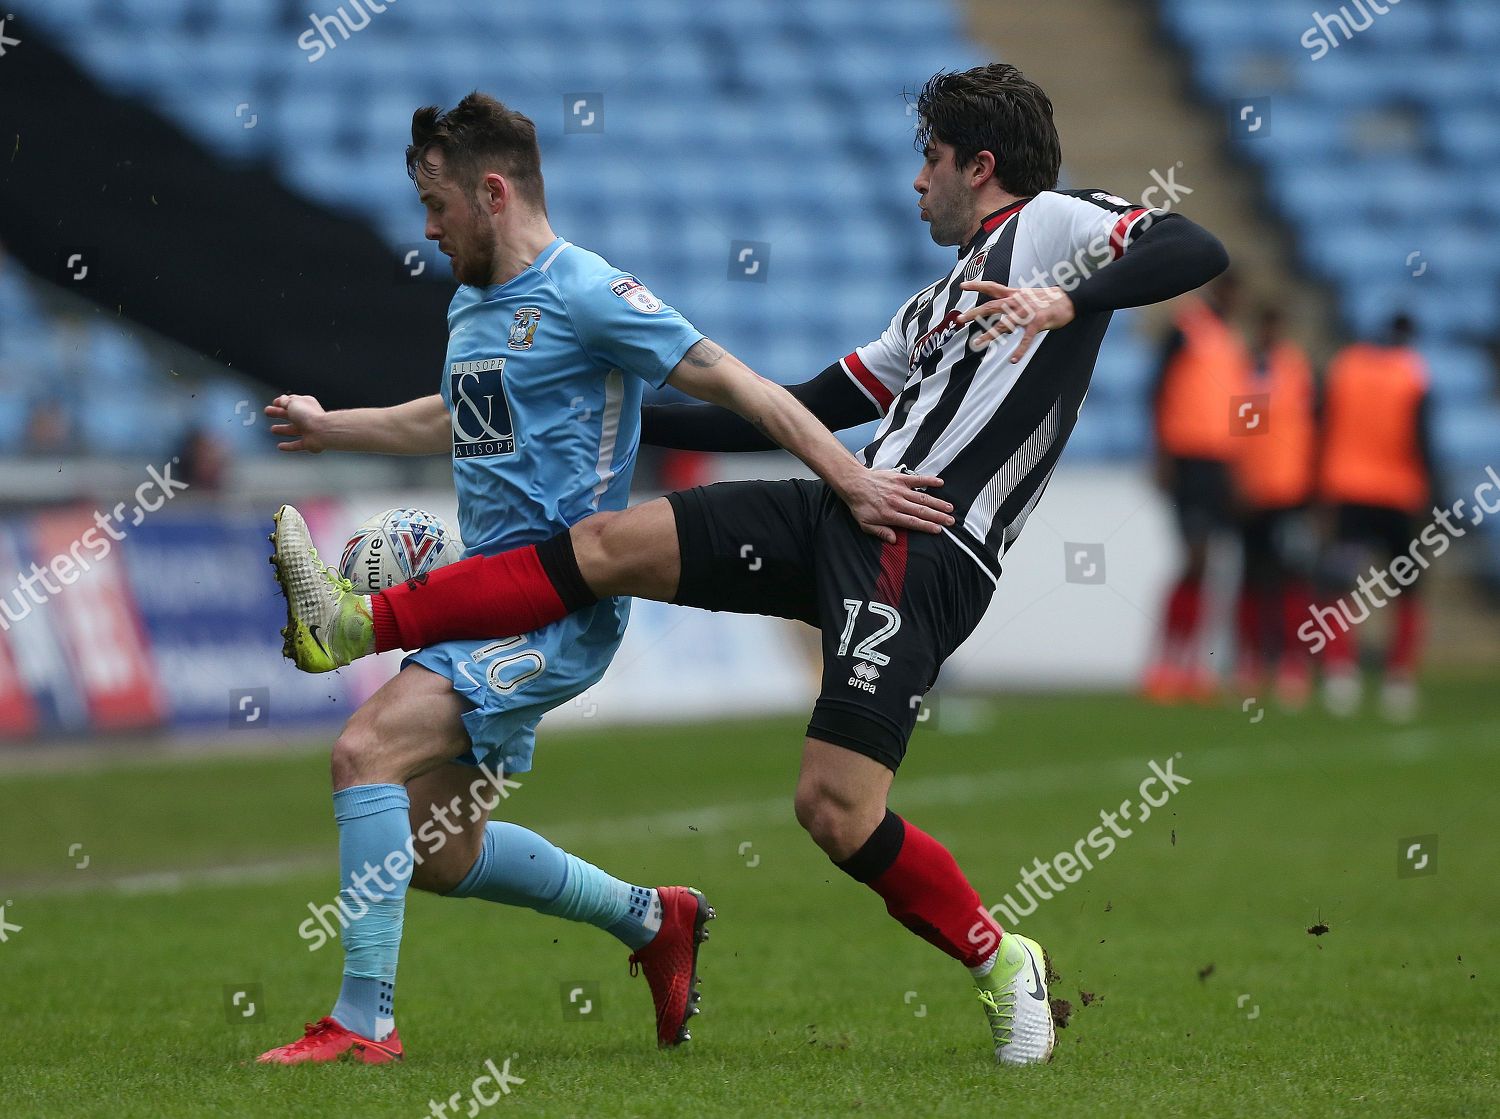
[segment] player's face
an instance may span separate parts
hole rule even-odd
[[[419,198],[426,210],[425,237],[438,243],[440,250],[449,256],[455,279],[461,284],[482,285],[490,283],[494,272],[495,249],[494,234],[486,215],[473,197],[443,174],[442,153],[433,152],[428,155],[435,173],[429,174],[424,166],[418,169]]]
[[[912,185],[918,192],[922,219],[930,223],[930,235],[937,245],[956,246],[964,244],[974,225],[972,193],[956,163],[953,146],[932,138],[924,151],[924,162]]]

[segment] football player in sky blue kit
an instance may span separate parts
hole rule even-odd
[[[866,469],[785,390],[759,377],[702,335],[634,278],[554,234],[548,222],[534,124],[488,96],[475,92],[447,112],[425,107],[414,114],[407,165],[427,212],[426,233],[450,258],[459,287],[448,312],[450,334],[440,392],[393,408],[325,412],[311,396],[283,395],[266,408],[284,450],[451,454],[467,554],[505,556],[545,569],[562,599],[591,597],[570,551],[549,551],[546,542],[594,512],[624,509],[637,450],[643,387],[669,383],[695,397],[731,408],[799,457],[833,486],[866,532],[891,540],[897,527],[935,532],[952,520],[947,503],[923,491],[942,485],[937,478]],[[332,749],[333,804],[339,829],[341,938],[346,952],[343,983],[335,1008],[294,1042],[262,1054],[262,1062],[293,1064],[340,1059],[383,1063],[403,1056],[392,1007],[406,888],[521,906],[601,927],[626,944],[651,985],[661,1046],[683,1042],[695,1007],[696,953],[712,911],[698,892],[685,887],[648,888],[624,883],[515,824],[488,821],[498,773],[530,770],[536,725],[546,711],[582,693],[602,676],[624,633],[629,600],[609,597],[516,638],[446,642],[420,651],[351,718]],[[311,656],[337,656],[348,635],[296,624],[317,587],[277,561],[310,548],[304,519],[289,505],[277,513],[273,560],[290,608],[286,640]]]

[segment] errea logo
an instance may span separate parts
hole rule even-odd
[[[873,693],[877,690],[874,682],[880,677],[879,669],[864,660],[856,664],[848,681],[849,685],[868,692]]]

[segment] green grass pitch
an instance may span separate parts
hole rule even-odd
[[[395,1006],[408,1057],[402,1066],[260,1068],[251,1059],[329,1010],[341,965],[337,944],[312,953],[296,933],[308,903],[332,900],[336,868],[324,746],[270,756],[108,761],[59,772],[0,775],[0,895],[8,930],[0,951],[0,1110],[7,1116],[420,1116],[459,1093],[461,1114],[495,1116],[1461,1116],[1498,1115],[1500,839],[1495,828],[1500,716],[1493,679],[1435,680],[1414,727],[1237,710],[1156,709],[1119,696],[946,701],[919,734],[896,786],[894,807],[947,843],[990,903],[1013,889],[1022,865],[1073,847],[1168,757],[1190,782],[1091,870],[1019,923],[1049,950],[1074,1013],[1047,1068],[997,1069],[962,969],[890,921],[876,898],[833,869],[795,825],[790,806],[801,732],[796,720],[542,736],[537,766],[500,810],[627,879],[699,885],[720,912],[702,958],[705,1010],[685,1051],[656,1052],[645,981],[627,977],[626,952],[601,932],[516,910],[412,894]],[[504,1061],[521,1082],[491,1106],[468,1110],[470,1083]],[[1439,837],[1421,873],[1398,875],[1401,839]],[[589,1016],[565,1016],[565,990],[594,983]],[[256,1013],[237,1021],[229,992],[251,990]]]

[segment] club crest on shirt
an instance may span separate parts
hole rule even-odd
[[[962,278],[966,281],[977,280],[982,274],[989,250],[985,249],[980,251],[969,261],[964,270]]]
[[[509,348],[517,350],[530,349],[533,343],[541,315],[540,309],[533,307],[523,307],[516,311],[514,320],[509,333],[508,342]]]
[[[612,292],[643,313],[655,313],[663,309],[664,304],[639,281],[633,277],[625,276],[610,283]]]

